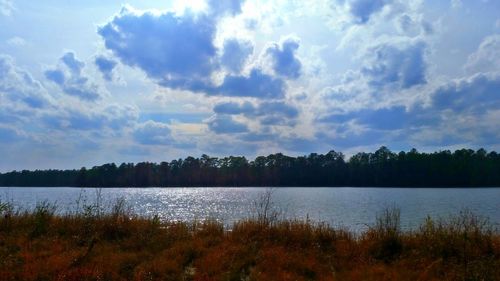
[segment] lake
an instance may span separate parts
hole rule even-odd
[[[273,206],[280,212],[283,218],[309,219],[314,221],[325,222],[333,226],[342,226],[356,232],[366,229],[367,225],[373,224],[377,213],[387,207],[396,206],[401,209],[401,227],[406,230],[416,228],[429,214],[434,218],[446,218],[466,208],[484,217],[488,217],[495,226],[500,228],[500,188],[347,188],[278,188],[272,189]],[[189,221],[213,218],[230,225],[234,221],[254,215],[256,211],[255,204],[268,189],[264,188],[105,188],[101,189],[89,188],[39,188],[0,187],[0,201],[11,201],[17,208],[28,209],[33,208],[37,202],[46,201],[57,204],[59,214],[74,211],[83,205],[95,202],[96,198],[102,198],[103,205],[109,206],[119,198],[123,198],[136,214],[147,216],[157,215],[164,220]]]

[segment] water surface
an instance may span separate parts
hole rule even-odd
[[[327,223],[334,226],[343,226],[355,231],[363,230],[374,222],[376,213],[387,207],[396,206],[401,209],[402,229],[411,229],[416,227],[428,216],[445,218],[466,208],[482,216],[488,217],[495,226],[500,226],[500,188],[349,188],[279,188],[273,189],[272,199],[273,205],[286,218],[308,219]],[[11,201],[19,208],[33,208],[37,202],[44,201],[52,202],[58,204],[58,212],[63,213],[76,210],[85,204],[92,204],[98,197],[103,199],[103,205],[108,206],[118,198],[123,198],[135,213],[146,216],[158,215],[162,219],[188,221],[214,218],[229,225],[234,221],[252,216],[256,213],[255,204],[267,189],[263,188],[104,188],[100,190],[102,196],[97,196],[99,189],[89,188],[33,188],[1,187],[0,192],[0,201]]]

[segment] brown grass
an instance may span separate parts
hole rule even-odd
[[[468,211],[464,211],[452,218],[436,221],[429,218],[414,232],[402,232],[399,227],[399,210],[388,209],[378,215],[376,224],[361,235],[355,235],[345,230],[306,221],[287,221],[262,217],[238,222],[228,229],[218,222],[211,220],[191,223],[175,222],[161,222],[157,217],[143,218],[132,215],[122,202],[118,202],[110,212],[104,213],[88,208],[86,212],[77,212],[66,215],[54,215],[55,206],[45,203],[39,204],[33,211],[27,212],[14,211],[11,205],[0,202],[0,280],[224,280],[500,280],[500,237],[485,220]]]

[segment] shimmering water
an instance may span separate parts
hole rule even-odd
[[[376,214],[387,207],[396,206],[401,209],[401,220],[403,229],[411,229],[419,225],[428,216],[445,218],[466,208],[478,214],[489,218],[493,224],[500,227],[500,188],[275,188],[272,194],[273,206],[281,212],[283,218],[309,219],[328,223],[335,226],[343,226],[355,231],[361,230],[374,222]],[[159,215],[161,219],[190,221],[211,218],[219,220],[229,225],[234,221],[255,215],[256,211],[255,204],[266,190],[265,188],[111,188],[101,189],[101,196],[97,196],[99,189],[87,188],[38,188],[0,188],[0,201],[12,201],[18,208],[33,208],[37,203],[44,200],[58,204],[58,212],[63,213],[76,210],[84,204],[92,204],[98,197],[103,199],[103,205],[108,206],[119,198],[123,198],[135,213],[146,216]]]

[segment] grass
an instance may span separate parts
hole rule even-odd
[[[122,199],[104,213],[101,206],[85,205],[78,211],[63,215],[56,215],[56,206],[43,201],[30,211],[16,211],[10,203],[0,203],[0,280],[227,280],[500,280],[500,236],[486,220],[466,210],[446,220],[427,218],[417,230],[409,232],[401,232],[399,221],[399,209],[390,207],[377,215],[376,223],[359,236],[344,229],[333,228],[325,224],[296,220],[279,220],[268,200],[264,202],[263,207],[254,218],[237,222],[228,230],[219,222],[212,220],[196,222],[162,222],[156,216],[145,218],[134,215]]]

